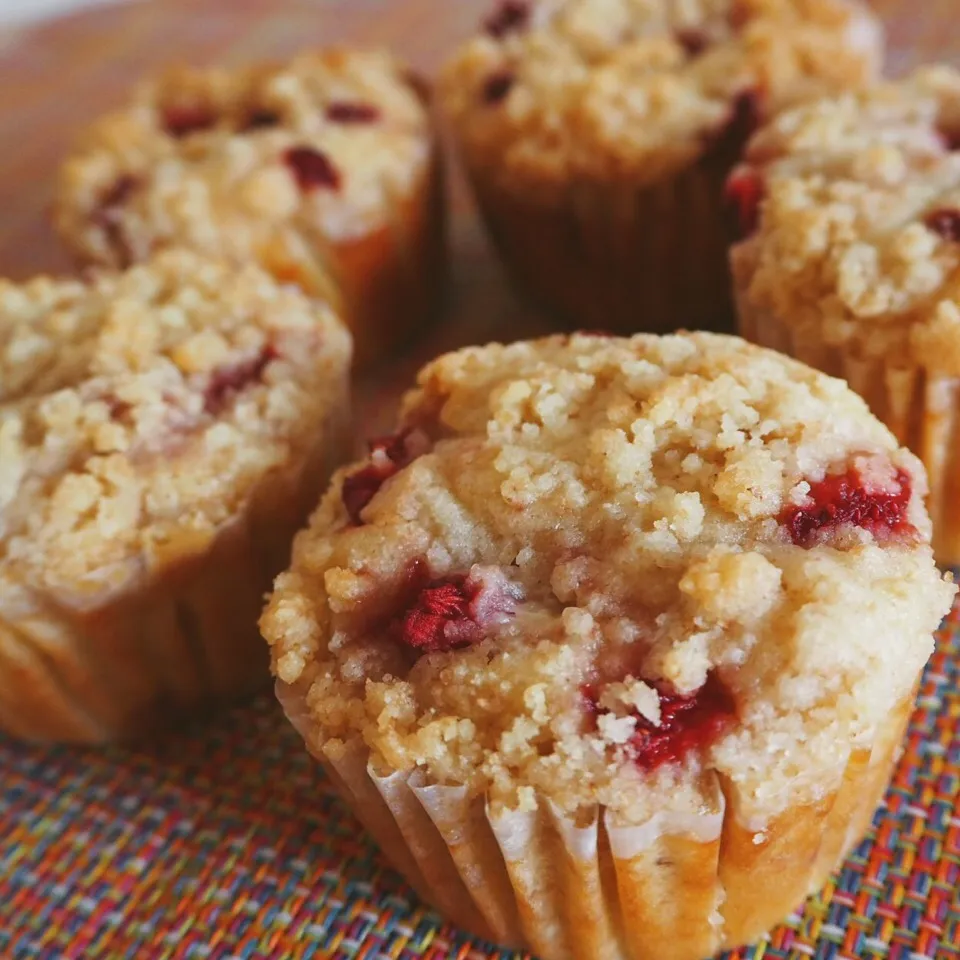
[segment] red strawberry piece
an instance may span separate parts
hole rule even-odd
[[[244,361],[217,369],[212,373],[204,394],[204,408],[206,412],[215,415],[222,411],[236,395],[252,385],[261,382],[263,374],[268,364],[280,355],[272,345],[265,345],[256,355]]]
[[[960,242],[960,209],[954,208],[942,208],[929,213],[924,221],[926,227],[947,241]]]
[[[504,70],[491,75],[484,84],[482,94],[484,102],[490,105],[495,105],[505,100],[515,83],[515,75],[510,71]]]
[[[627,749],[634,762],[644,770],[653,770],[666,764],[682,763],[692,753],[702,752],[728,731],[736,720],[736,707],[731,693],[715,673],[711,673],[702,687],[690,695],[680,695],[660,684],[648,683],[658,691],[660,710],[659,725],[636,711],[631,714],[635,719],[635,732],[627,744]],[[592,726],[597,716],[609,712],[598,706],[599,694],[595,687],[584,687],[580,694]]]
[[[177,105],[165,107],[162,114],[164,130],[170,135],[179,139],[194,133],[206,130],[215,126],[218,118],[216,113],[208,106],[198,105]]]
[[[765,183],[761,173],[757,168],[747,165],[741,165],[734,170],[726,182],[724,197],[728,212],[728,218],[731,224],[731,233],[737,239],[744,239],[752,235],[759,228],[760,206],[765,195]]]
[[[343,482],[341,496],[348,515],[353,525],[358,526],[364,525],[360,514],[379,491],[383,484],[401,469],[408,465],[429,447],[429,440],[421,431],[408,429],[397,434],[376,439],[370,442],[371,458],[368,464],[346,477]]]
[[[453,575],[434,581],[421,589],[413,604],[404,614],[399,623],[399,638],[404,645],[422,654],[451,651],[464,648],[483,639],[492,625],[503,622],[513,614],[516,602],[523,598],[519,588],[508,581],[499,568],[476,566],[467,576]]]
[[[912,494],[912,479],[906,471],[898,470],[896,474],[896,490],[868,490],[860,473],[855,467],[840,475],[831,475],[813,484],[804,504],[788,506],[781,514],[779,520],[786,528],[794,544],[805,547],[812,547],[821,531],[830,531],[847,524],[868,530],[876,536],[892,533],[911,533],[915,530],[906,518]]]
[[[520,0],[504,0],[494,12],[485,20],[483,25],[486,32],[496,39],[502,39],[509,34],[526,28],[529,17],[529,4]]]
[[[944,126],[938,128],[938,132],[945,148],[949,151],[953,151],[960,150],[960,126]]]
[[[719,739],[732,725],[736,718],[735,704],[729,691],[713,672],[702,687],[693,694],[685,696],[660,690],[660,725],[655,725],[643,716],[638,716],[636,732],[630,742],[630,748],[635,762],[643,769],[652,770],[668,763],[681,763],[691,752],[701,752]]]
[[[276,111],[265,108],[254,108],[248,112],[244,119],[240,128],[243,132],[274,127],[280,124],[281,120],[280,114]]]
[[[702,31],[692,28],[678,30],[675,35],[676,39],[690,58],[694,58],[700,56],[710,45],[710,41],[707,35]]]
[[[312,147],[302,146],[288,149],[284,155],[285,162],[292,171],[301,190],[307,192],[318,189],[339,190],[341,183],[341,176],[326,154]]]
[[[91,216],[93,222],[103,231],[107,244],[113,252],[119,266],[125,268],[133,262],[133,256],[123,226],[123,208],[141,183],[139,178],[131,174],[122,174],[101,197]]]
[[[412,609],[407,612],[402,621],[401,636],[404,644],[423,653],[444,652],[468,645],[479,637],[479,628],[470,615],[471,596],[464,577],[457,577],[435,582],[421,591]]]
[[[341,101],[329,104],[326,111],[326,116],[330,121],[342,124],[369,124],[378,121],[381,115],[379,110],[376,106],[366,103]]]

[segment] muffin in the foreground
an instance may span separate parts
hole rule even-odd
[[[844,377],[899,439],[923,460],[928,474],[936,556],[945,565],[960,565],[960,72],[951,68],[926,68],[903,81],[795,108],[757,134],[742,165],[731,177],[728,193],[741,210],[744,239],[731,252],[741,333],[753,341],[784,351],[831,374]]]
[[[295,548],[292,569],[281,576],[262,622],[285,710],[363,822],[419,893],[468,930],[546,958],[694,960],[759,936],[819,886],[866,827],[885,788],[935,630],[955,592],[933,565],[923,469],[842,382],[734,338],[693,334],[622,339],[578,335],[460,351],[429,364],[405,402],[397,436],[374,441],[368,461],[341,471]]]
[[[512,276],[523,290],[575,327],[665,332],[679,327],[731,329],[733,324],[727,256],[728,240],[723,197],[723,182],[759,120],[797,98],[861,83],[875,75],[882,58],[882,33],[868,7],[854,0],[614,0],[504,0],[486,22],[483,34],[468,42],[446,69],[441,84],[441,103],[452,120],[463,159],[492,236]]]
[[[337,306],[353,331],[359,366],[385,356],[431,318],[443,290],[445,269],[443,188],[440,157],[421,83],[386,53],[336,50],[299,56],[284,66],[265,65],[233,70],[180,68],[140,87],[126,107],[97,121],[82,137],[61,170],[55,213],[57,229],[82,262],[124,267],[162,246],[178,245],[242,260],[255,259],[280,279],[293,280]]]
[[[293,535],[306,518],[343,450],[351,347],[348,331],[327,308],[254,267],[236,268],[189,253],[170,251],[123,274],[102,274],[88,283],[40,278],[23,285],[0,282],[0,730],[29,739],[95,742],[136,736],[247,693],[270,680],[257,622],[272,577],[288,563]]]

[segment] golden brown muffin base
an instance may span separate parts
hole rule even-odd
[[[734,783],[717,784],[715,807],[681,829],[665,820],[627,850],[620,832],[600,816],[591,825],[574,824],[540,804],[536,813],[495,815],[480,798],[469,799],[464,789],[423,785],[415,775],[378,774],[362,745],[324,745],[322,733],[311,722],[302,691],[279,683],[277,691],[286,713],[355,813],[421,897],[472,933],[511,946],[531,950],[547,960],[696,960],[756,938],[790,913],[811,892],[820,887],[864,831],[884,793],[913,704],[912,697],[895,706],[871,747],[855,750],[847,767],[817,802],[797,805],[754,829],[737,817],[742,804]]]
[[[523,293],[572,328],[595,329],[618,333],[650,332],[663,333],[685,328],[731,332],[734,324],[727,256],[728,240],[723,188],[733,160],[710,153],[668,181],[637,188],[629,184],[581,184],[551,204],[502,189],[482,167],[470,170],[474,192],[490,234],[512,280]]]
[[[243,511],[205,540],[194,539],[172,544],[156,570],[142,569],[134,585],[103,599],[93,598],[81,609],[26,589],[0,602],[0,729],[26,740],[95,743],[136,739],[264,688],[269,679],[268,654],[257,627],[265,592],[289,559],[290,544],[345,449],[342,424],[317,426],[318,444],[286,467],[263,478]]]
[[[916,366],[904,365],[901,357],[864,359],[819,340],[808,331],[799,332],[769,311],[755,308],[741,295],[737,303],[739,332],[746,339],[789,355],[831,375],[843,378],[866,400],[871,410],[892,432],[899,443],[910,448],[923,462],[927,472],[930,488],[927,505],[933,525],[933,543],[937,561],[944,567],[960,566],[960,378],[940,375]]]

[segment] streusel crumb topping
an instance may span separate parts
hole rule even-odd
[[[881,32],[873,15],[859,1],[823,0],[507,0],[492,12],[479,36],[467,43],[446,69],[441,84],[444,103],[468,149],[469,161],[496,169],[503,188],[548,190],[578,179],[645,184],[688,165],[737,134],[748,134],[757,117],[811,93],[856,84],[876,74],[882,43]]]
[[[702,776],[714,770],[739,783],[754,805],[750,815],[767,816],[822,787],[895,704],[907,697],[955,591],[933,566],[923,470],[842,382],[731,337],[686,334],[626,339],[580,335],[462,350],[429,364],[405,402],[397,436],[374,441],[369,460],[341,471],[295,548],[292,569],[280,577],[262,624],[278,679],[301,691],[318,729],[316,747],[333,754],[361,741],[383,769],[417,770],[434,782],[462,784],[508,808],[528,806],[538,794],[572,815],[602,803],[625,821],[641,821],[657,798],[697,795]]]
[[[884,358],[960,377],[960,72],[946,67],[925,68],[906,79],[798,107],[785,113],[756,135],[748,150],[745,164],[730,185],[753,182],[757,215],[748,218],[745,240],[734,250],[733,261],[739,287],[752,307],[773,312],[782,322],[862,357]]]
[[[417,82],[387,53],[334,50],[301,55],[284,66],[256,66],[234,70],[178,68],[140,87],[127,107],[103,118],[88,130],[62,169],[56,214],[58,225],[96,261],[122,265],[141,259],[157,246],[178,243],[213,253],[244,256],[277,243],[281,231],[286,245],[316,246],[318,236],[334,241],[357,237],[390,223],[394,206],[424,177],[431,151],[430,120]]]
[[[334,397],[340,396],[352,353],[348,333],[331,311],[292,288],[282,287],[257,267],[240,268],[173,250],[123,274],[101,274],[87,283],[41,277],[23,285],[0,282],[0,582],[50,591],[81,604],[85,595],[99,596],[211,538],[243,505],[259,481],[310,444]]]

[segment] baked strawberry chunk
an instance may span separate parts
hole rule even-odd
[[[702,54],[710,46],[709,39],[705,33],[697,29],[689,28],[677,31],[675,35],[677,41],[683,48],[689,57],[694,58]]]
[[[946,149],[951,151],[960,150],[960,127],[949,127],[943,126],[938,131]]]
[[[339,190],[341,183],[341,176],[328,157],[322,152],[311,147],[302,146],[289,149],[284,156],[285,161],[293,173],[301,190],[305,192],[310,192],[317,189]]]
[[[216,414],[223,410],[234,396],[250,386],[262,382],[263,373],[270,362],[280,356],[272,345],[267,344],[254,356],[243,362],[218,369],[212,375],[204,393],[204,409],[211,414]]]
[[[435,582],[421,591],[414,606],[404,617],[402,622],[401,637],[404,644],[424,653],[444,652],[469,645],[480,637],[480,628],[470,615],[470,608],[473,597],[473,590],[467,586],[466,577],[451,577],[444,581]]]
[[[343,124],[367,124],[376,122],[380,117],[380,110],[375,106],[367,103],[351,102],[334,102],[327,107],[326,116],[330,121]]]
[[[121,267],[129,266],[133,258],[123,227],[123,209],[141,183],[139,178],[131,174],[124,174],[118,178],[102,196],[92,215],[92,220],[103,232],[109,246]]]
[[[180,138],[209,129],[216,125],[217,115],[211,108],[201,105],[168,106],[163,112],[163,122],[164,128],[168,134],[176,138]]]
[[[343,482],[341,496],[351,522],[356,526],[362,526],[361,513],[379,491],[384,483],[428,449],[430,440],[420,430],[408,429],[396,434],[376,439],[370,442],[370,461],[366,466],[347,476]]]
[[[660,714],[658,724],[637,711],[631,714],[636,721],[634,733],[626,744],[626,751],[637,766],[644,770],[651,771],[668,764],[680,764],[693,754],[701,753],[731,729],[736,719],[736,706],[731,693],[715,673],[711,673],[702,687],[690,695],[681,695],[671,691],[662,684],[648,683],[658,693]],[[594,719],[608,712],[599,706],[598,692],[593,688],[589,686],[580,692],[586,714]]]
[[[249,131],[261,129],[265,129],[277,126],[281,121],[281,115],[275,111],[265,108],[254,108],[245,117],[241,126],[242,131]]]
[[[485,83],[483,89],[483,99],[487,104],[494,105],[504,101],[514,85],[516,78],[512,72],[504,70],[490,76]]]
[[[754,166],[742,165],[735,169],[727,181],[725,188],[725,199],[729,214],[732,235],[737,239],[745,239],[755,233],[759,225],[760,207],[765,195],[765,184],[761,173]]]
[[[529,17],[529,5],[521,0],[504,0],[495,12],[488,17],[484,23],[484,28],[489,35],[497,39],[501,39],[511,33],[521,30],[526,27]]]
[[[926,227],[947,241],[960,242],[960,209],[954,208],[942,208],[932,212],[924,219]]]
[[[646,770],[652,770],[666,764],[682,763],[691,753],[703,751],[719,739],[732,725],[736,718],[735,704],[729,691],[715,674],[710,674],[704,686],[691,695],[684,696],[660,690],[660,722],[657,726],[643,716],[638,716],[636,731],[628,746],[636,764]]]
[[[413,605],[402,617],[399,630],[400,640],[406,646],[423,654],[456,650],[472,645],[485,637],[491,627],[510,618],[521,595],[517,587],[509,582],[498,568],[477,566],[467,575],[455,575],[434,581],[420,590]]]
[[[821,533],[831,531],[847,524],[864,529],[879,537],[900,533],[914,533],[915,529],[906,518],[912,494],[912,479],[905,470],[898,470],[890,490],[871,487],[857,468],[853,467],[843,474],[831,475],[812,485],[804,504],[788,506],[780,515],[780,523],[785,526],[792,540],[796,545],[808,547],[814,544]]]

